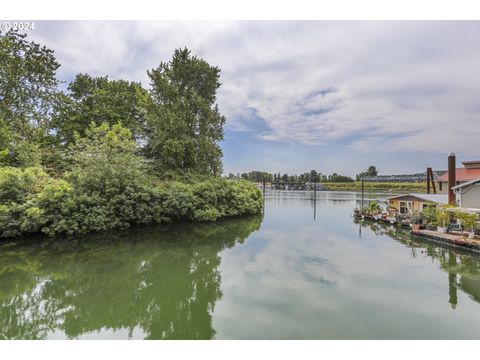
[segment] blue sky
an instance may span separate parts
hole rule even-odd
[[[224,173],[254,170],[295,173],[315,169],[325,174],[335,172],[353,176],[373,163],[382,174],[420,172],[429,166],[439,169],[446,169],[446,154],[455,151],[459,160],[480,159],[480,22],[346,21],[297,21],[203,22],[89,21],[61,22],[41,21],[30,34],[30,38],[52,48],[61,65],[58,76],[67,82],[80,72],[138,81],[148,88],[146,71],[169,59],[175,48],[187,46],[195,54],[222,69],[218,101],[221,111],[227,118],[223,148]]]

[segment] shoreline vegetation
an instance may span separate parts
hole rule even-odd
[[[227,178],[232,179],[243,179],[248,180],[257,184],[257,186],[262,186],[264,181],[268,185],[283,188],[287,185],[292,189],[299,188],[313,188],[315,183],[317,190],[346,191],[362,191],[362,185],[361,179],[365,177],[376,177],[378,174],[376,167],[371,164],[367,170],[356,175],[355,180],[351,177],[335,173],[329,175],[313,170],[299,174],[284,174],[276,173],[272,174],[264,171],[251,171],[247,173],[228,174]],[[364,180],[364,191],[370,191],[389,193],[401,193],[405,192],[418,193],[426,193],[427,186],[426,182],[408,182],[406,181],[398,182],[376,181]]]
[[[416,183],[400,182],[396,183],[390,182],[370,182],[364,181],[364,190],[372,192],[372,191],[384,193],[396,193],[398,192],[403,193],[407,192],[410,193],[426,193],[426,189],[427,185],[423,182]],[[321,183],[326,189],[334,191],[361,191],[362,187],[361,181],[356,181],[354,182],[349,182],[343,183],[337,182],[333,183],[329,182]]]
[[[11,31],[0,35],[0,238],[10,238],[43,233],[49,236],[82,234],[128,227],[137,224],[149,224],[176,221],[215,221],[219,218],[262,213],[263,200],[260,190],[252,182],[222,178],[222,151],[218,143],[223,140],[225,117],[220,114],[216,101],[216,93],[220,85],[220,69],[191,54],[188,49],[177,49],[170,60],[147,72],[150,82],[149,88],[144,88],[140,83],[78,74],[63,91],[56,75],[59,66],[52,50],[26,39],[26,35]]]

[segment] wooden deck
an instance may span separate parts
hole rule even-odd
[[[411,231],[411,234],[420,237],[433,241],[473,251],[480,253],[480,239],[468,239],[460,234],[446,233],[446,234],[435,231],[429,230],[418,230],[416,231]]]
[[[434,242],[475,252],[480,254],[480,240],[478,237],[475,239],[468,239],[466,234],[456,233],[441,233],[436,231],[423,229],[421,230],[413,230],[409,232],[413,235]],[[353,217],[357,219],[371,221],[410,228],[410,224],[389,219],[375,217],[367,215],[353,214]]]

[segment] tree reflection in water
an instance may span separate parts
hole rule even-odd
[[[218,269],[221,259],[218,253],[244,240],[261,226],[261,216],[226,220],[209,224],[175,224],[144,228],[72,239],[35,241],[9,242],[0,244],[0,339],[40,339],[50,337],[54,334],[74,338],[90,333],[110,331],[120,337],[138,337],[150,339],[210,339],[216,334],[212,326],[211,317],[216,301],[221,298],[221,280]]]
[[[454,310],[457,305],[457,289],[461,289],[473,300],[480,303],[480,256],[464,250],[434,243],[416,237],[412,237],[407,229],[388,227],[372,222],[361,222],[356,219],[355,221],[361,227],[368,227],[371,231],[377,235],[386,235],[410,248],[413,257],[417,257],[419,252],[430,257],[434,260],[438,262],[440,268],[448,273],[448,287],[449,303]]]

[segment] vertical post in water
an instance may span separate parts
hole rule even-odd
[[[364,180],[362,176],[361,183],[361,210],[363,210],[364,206]]]
[[[265,205],[266,189],[266,181],[264,176],[263,179],[263,216],[265,213]]]
[[[314,181],[314,222],[316,219],[316,181]]]

